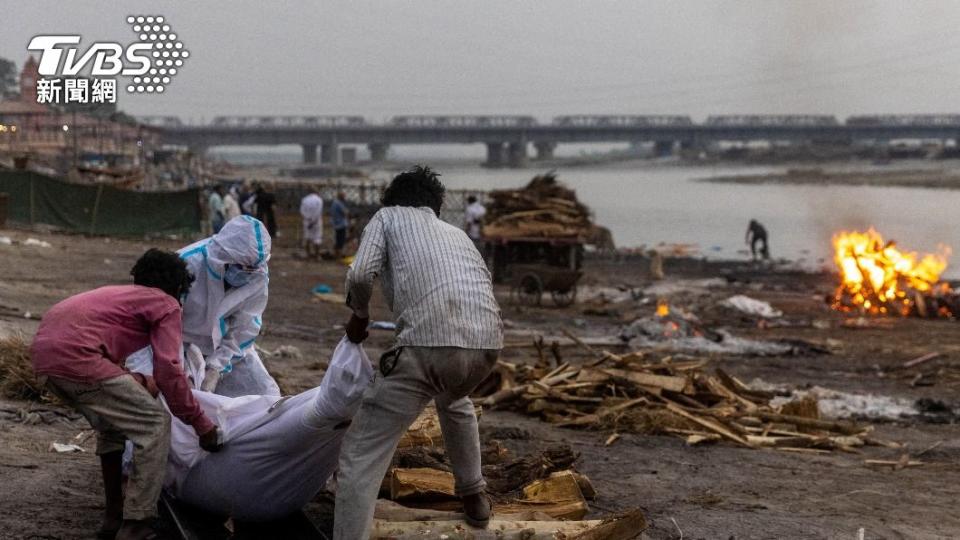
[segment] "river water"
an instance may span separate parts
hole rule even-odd
[[[577,190],[578,197],[593,210],[598,223],[611,229],[618,246],[657,246],[660,242],[694,244],[705,257],[731,259],[748,257],[744,237],[748,221],[753,218],[764,224],[769,232],[772,257],[790,259],[810,268],[832,264],[831,236],[838,231],[874,227],[886,238],[896,239],[903,249],[935,252],[940,244],[960,250],[960,191],[862,186],[760,185],[704,183],[695,180],[718,175],[756,174],[784,171],[787,167],[757,167],[648,165],[637,168],[624,168],[615,166],[579,167],[558,170],[560,179]],[[443,181],[450,187],[491,188],[516,187],[529,179],[533,171],[494,170],[477,167],[444,169]],[[960,277],[960,268],[954,268],[949,277]]]
[[[832,266],[831,236],[838,231],[875,227],[886,239],[895,239],[902,248],[919,252],[936,251],[941,244],[960,251],[960,190],[860,186],[756,185],[705,183],[696,180],[713,176],[783,172],[789,167],[749,166],[682,166],[674,163],[636,162],[629,164],[611,164],[557,168],[560,180],[577,190],[578,197],[593,210],[596,222],[610,228],[618,247],[654,247],[661,243],[695,245],[697,254],[710,258],[739,259],[750,256],[743,239],[749,219],[758,219],[769,231],[772,257],[788,259],[806,267]],[[451,188],[490,189],[519,187],[526,183],[539,169],[490,169],[468,164],[447,164],[439,167],[444,184]],[[883,168],[942,167],[942,162],[903,162]],[[947,277],[960,278],[960,262],[947,270]],[[870,169],[869,165],[823,166],[827,169],[847,168]],[[379,170],[373,177],[386,180],[391,173]]]

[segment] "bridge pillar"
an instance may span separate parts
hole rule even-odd
[[[371,161],[375,163],[381,163],[386,161],[389,145],[385,143],[372,143],[368,145],[371,156]]]
[[[303,144],[302,147],[303,162],[306,164],[316,164],[318,155],[317,154],[317,144]]]
[[[672,155],[674,145],[674,141],[670,140],[665,141],[656,141],[654,145],[654,150],[655,156],[660,157],[664,157]]]
[[[557,145],[555,142],[535,142],[534,146],[536,150],[536,160],[548,160],[554,158],[554,151]]]
[[[321,162],[327,164],[338,166],[340,165],[340,158],[338,145],[334,143],[321,144]]]
[[[485,165],[489,167],[500,167],[504,165],[505,159],[505,154],[504,143],[500,142],[486,142],[487,150],[487,160]]]
[[[527,154],[527,142],[513,142],[508,144],[508,166],[516,168],[526,166],[528,157]]]

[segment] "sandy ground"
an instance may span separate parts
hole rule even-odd
[[[504,427],[517,428],[519,437],[503,441],[514,452],[532,451],[554,443],[567,443],[583,454],[578,468],[593,480],[600,497],[592,506],[595,515],[640,506],[652,524],[644,537],[697,539],[826,538],[855,539],[861,527],[867,538],[960,538],[960,515],[954,506],[960,498],[960,429],[949,417],[936,420],[906,419],[876,423],[876,437],[901,442],[914,454],[940,443],[920,458],[926,465],[898,470],[866,467],[863,459],[897,459],[904,451],[870,446],[860,454],[811,455],[744,449],[724,444],[690,447],[676,437],[624,434],[613,446],[603,446],[610,432],[565,430],[510,411],[487,411],[482,420],[483,437],[502,436]],[[774,357],[715,356],[712,362],[748,382],[754,379],[801,388],[817,385],[842,391],[957,402],[960,383],[946,375],[931,375],[928,386],[911,386],[911,377],[879,376],[883,370],[933,350],[945,354],[933,364],[950,372],[960,364],[960,332],[953,321],[898,320],[879,328],[850,329],[840,326],[844,316],[827,309],[822,296],[830,290],[830,276],[758,271],[688,263],[666,265],[672,283],[681,285],[670,301],[697,312],[705,323],[746,337],[803,339],[828,347],[834,354]],[[43,414],[40,423],[22,423],[17,412],[36,406],[26,402],[0,401],[0,538],[90,538],[98,525],[102,506],[99,476],[92,439],[84,442],[85,453],[57,454],[46,451],[52,441],[67,442],[88,426],[66,410]],[[127,281],[130,265],[150,245],[179,248],[185,241],[145,242],[0,230],[0,234],[20,241],[32,237],[52,243],[52,248],[0,244],[0,335],[18,330],[31,336],[43,311],[65,296],[97,286]],[[341,290],[345,267],[333,262],[314,263],[297,260],[282,237],[271,262],[271,297],[259,346],[269,351],[290,344],[302,351],[301,359],[268,359],[268,366],[288,392],[318,385],[326,359],[339,339],[348,311],[342,306],[311,301],[310,290],[320,282]],[[554,336],[563,327],[589,337],[615,336],[621,323],[617,315],[586,315],[587,303],[563,309],[511,305],[507,288],[498,288],[511,342],[522,342],[519,332],[531,330]],[[797,327],[759,329],[754,321],[713,307],[716,299],[740,292],[774,303]],[[589,264],[585,285],[646,285],[644,268],[634,263]],[[690,292],[681,279],[723,276],[728,284],[704,293]],[[366,346],[373,357],[390,344],[390,332],[375,332]],[[533,349],[520,347],[503,351],[509,361],[530,361]],[[561,351],[570,362],[585,359],[574,346]],[[627,312],[649,313],[652,307],[631,304]],[[390,318],[380,303],[373,309],[374,318]]]

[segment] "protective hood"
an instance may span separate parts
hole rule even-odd
[[[270,256],[272,241],[264,225],[258,220],[249,216],[240,216],[227,222],[218,233],[211,238],[207,248],[208,261],[212,263],[215,271],[222,275],[222,270],[226,264],[240,264],[250,267],[259,267],[268,261]]]

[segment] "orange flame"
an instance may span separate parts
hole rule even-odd
[[[657,316],[662,318],[667,317],[670,313],[669,305],[666,300],[660,299],[657,303],[656,311],[655,312]]]
[[[846,311],[858,308],[870,314],[898,313],[905,316],[910,313],[914,294],[932,292],[936,286],[946,291],[950,288],[946,283],[940,283],[940,276],[947,267],[950,249],[942,246],[938,254],[926,254],[919,258],[916,252],[901,252],[893,241],[885,242],[878,232],[871,228],[865,232],[842,232],[834,235],[835,261],[841,273],[841,284],[836,291],[834,307]]]

